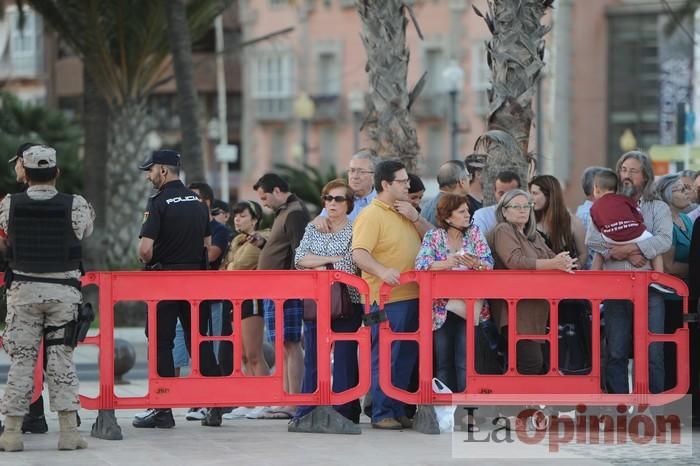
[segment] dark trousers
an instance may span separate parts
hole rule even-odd
[[[373,403],[372,408],[372,421],[377,422],[386,418],[397,418],[406,415],[404,403],[393,399],[384,394],[379,385],[379,365],[378,326],[372,326],[372,386],[371,390]],[[406,390],[410,384],[412,374],[418,358],[418,347],[416,342],[406,341],[399,341],[392,344],[391,361],[392,383],[395,387]],[[386,304],[384,308],[386,312],[392,331],[397,332],[415,332],[418,327],[418,299],[414,299]],[[376,306],[372,306],[376,312]]]
[[[157,304],[157,369],[160,377],[174,377],[175,373],[172,352],[177,320],[179,318],[183,328],[186,345],[189,354],[191,355],[191,319],[189,302],[184,301],[162,301]],[[212,342],[208,341],[200,344],[200,372],[206,376],[217,376],[221,374],[214,356]],[[200,307],[199,320],[199,332],[205,335],[209,327],[210,311],[208,306],[204,303]],[[148,327],[145,333],[148,337]]]
[[[628,372],[628,360],[631,356],[633,329],[633,308],[632,303],[628,301],[609,300],[604,302],[605,322],[605,334],[607,345],[606,366],[606,382],[610,393],[629,393]],[[663,343],[651,343],[648,351],[649,369],[649,385],[650,393],[661,393],[664,389],[664,352]],[[648,329],[654,333],[664,333],[664,300],[660,293],[650,289],[648,297]]]
[[[357,386],[359,378],[357,343],[353,341],[335,341],[333,350],[332,387],[334,392],[338,393]],[[316,321],[304,321],[304,374],[301,391],[303,393],[313,393],[317,388],[318,369],[317,352],[317,328]],[[354,311],[353,318],[332,320],[331,327],[334,332],[343,333],[350,333],[358,330],[362,322],[363,305],[354,303]],[[358,423],[361,409],[359,399],[340,405],[335,405],[334,408],[345,417]],[[313,410],[315,406],[299,406],[294,417],[300,417]]]
[[[464,391],[466,386],[466,321],[452,312],[447,312],[446,320],[440,328],[434,331],[433,336],[433,340],[435,367],[435,373],[436,377],[455,393]]]

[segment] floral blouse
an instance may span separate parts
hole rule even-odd
[[[334,264],[334,269],[357,275],[358,271],[357,267],[352,260],[352,253],[350,248],[352,239],[352,222],[348,221],[346,225],[340,230],[336,232],[322,233],[317,230],[313,224],[309,223],[306,227],[303,237],[295,253],[294,263],[297,268],[301,269],[299,262],[302,258],[309,254],[314,254],[320,256],[342,256],[343,259]],[[360,303],[360,295],[355,287],[348,286],[348,290],[353,303]]]
[[[447,239],[447,231],[441,228],[437,228],[428,231],[424,236],[421,247],[415,261],[415,270],[428,270],[434,262],[446,260],[450,252]],[[491,251],[485,238],[476,225],[473,225],[464,232],[462,252],[478,257],[481,263],[488,269],[493,269],[494,261]],[[446,319],[446,299],[435,299],[433,306],[433,330],[439,329],[444,323]],[[480,320],[486,320],[489,315],[487,306],[483,305]],[[461,266],[453,270],[474,270]]]

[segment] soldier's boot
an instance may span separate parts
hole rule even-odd
[[[21,451],[24,449],[21,435],[22,435],[21,431],[23,416],[6,416],[5,421],[5,427],[4,431],[0,437],[0,450],[8,452],[17,451]]]
[[[58,445],[58,450],[67,450],[84,449],[88,447],[87,443],[80,435],[77,429],[77,422],[76,411],[61,411],[58,413],[59,419],[59,425],[60,429]]]

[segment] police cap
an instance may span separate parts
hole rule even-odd
[[[139,169],[146,171],[150,169],[154,164],[158,164],[179,167],[180,165],[180,154],[173,150],[163,149],[153,151],[151,155],[143,164],[139,166]]]

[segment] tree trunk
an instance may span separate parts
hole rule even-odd
[[[84,188],[85,196],[94,208],[96,215],[93,234],[84,241],[84,264],[87,270],[106,270],[105,253],[105,230],[107,222],[106,195],[105,187],[107,183],[106,169],[108,149],[109,109],[106,100],[102,97],[86,67],[83,67],[83,80],[84,84],[83,101],[83,125],[85,133],[83,166]]]
[[[139,170],[138,166],[145,161],[149,151],[146,145],[146,136],[152,128],[151,119],[145,102],[128,101],[123,106],[113,109],[110,122],[109,159],[107,170],[108,183],[107,218],[108,229],[110,233],[107,252],[107,260],[110,268],[121,269],[136,267],[137,262],[137,241],[150,188],[143,171]]]
[[[192,53],[192,45],[188,23],[185,0],[167,0],[166,5],[168,34],[176,81],[177,91],[178,110],[182,143],[182,151],[183,167],[189,180],[206,180],[203,165],[203,159],[201,135],[198,115],[197,94],[193,76]]]
[[[367,56],[366,70],[368,74],[369,86],[369,99],[365,124],[372,142],[373,148],[381,157],[399,157],[406,166],[409,172],[415,172],[419,148],[414,121],[409,112],[409,95],[407,81],[409,54],[406,44],[406,29],[408,22],[406,15],[406,8],[402,0],[355,0],[363,24],[361,36]]]
[[[488,0],[489,13],[484,15],[474,6],[476,13],[484,19],[492,34],[492,38],[488,44],[488,61],[492,77],[492,89],[489,96],[490,106],[488,121],[489,132],[477,140],[477,147],[489,154],[484,182],[485,204],[493,203],[493,187],[496,175],[500,170],[517,168],[525,184],[528,180],[532,158],[528,152],[530,134],[533,118],[532,100],[536,92],[536,85],[543,67],[544,37],[551,29],[540,22],[555,0]]]

